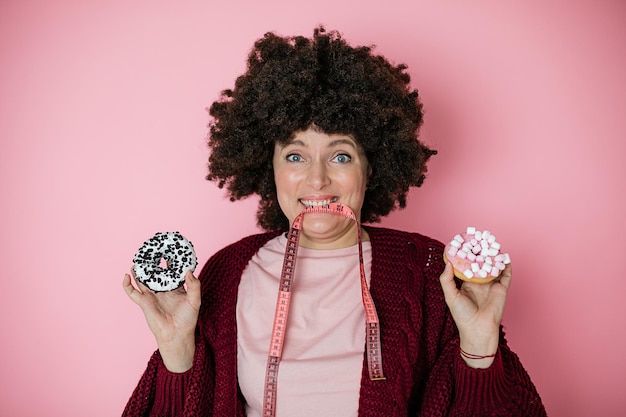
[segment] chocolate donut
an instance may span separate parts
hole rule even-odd
[[[151,238],[144,242],[135,255],[133,261],[134,265],[133,269],[137,280],[145,285],[154,292],[162,292],[175,290],[184,284],[187,271],[194,271],[197,265],[197,259],[192,243],[186,239],[178,232],[158,232]],[[163,258],[167,263],[167,268],[162,268],[159,264]]]

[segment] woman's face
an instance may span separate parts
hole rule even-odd
[[[339,202],[351,208],[359,220],[364,197],[368,175],[368,162],[360,145],[350,136],[339,134],[329,135],[311,128],[298,132],[287,145],[275,144],[273,164],[278,201],[282,210],[292,224],[294,220],[306,207]],[[311,213],[304,216],[300,244],[306,247],[331,249],[348,246],[356,243],[356,229],[352,220],[337,215]]]

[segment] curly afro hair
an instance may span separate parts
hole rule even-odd
[[[208,142],[210,150],[208,180],[216,181],[221,189],[226,186],[231,202],[257,193],[260,197],[257,218],[259,226],[266,230],[287,230],[290,224],[278,205],[272,163],[275,142],[287,144],[296,133],[312,126],[327,134],[350,134],[362,147],[372,170],[361,211],[361,222],[377,222],[395,208],[405,208],[409,186],[421,186],[425,177],[427,160],[436,153],[418,140],[417,135],[423,119],[423,109],[416,90],[411,90],[405,64],[394,66],[382,56],[373,54],[371,47],[351,47],[337,31],[326,31],[322,26],[315,28],[313,37],[282,37],[270,32],[256,42],[247,59],[247,71],[236,80],[234,89],[223,90],[221,97],[208,108],[212,118]]]

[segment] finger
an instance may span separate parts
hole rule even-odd
[[[133,284],[134,288],[139,295],[144,296],[148,295],[153,294],[149,287],[147,286],[142,282],[138,279],[135,273],[134,267],[131,267],[130,270],[131,283]],[[135,301],[136,301],[140,299],[138,297]]]
[[[130,299],[136,303],[139,304],[140,298],[142,294],[141,292],[134,287],[131,280],[131,276],[129,274],[125,274],[124,277],[122,285],[123,285],[124,290]]]
[[[509,289],[512,278],[512,269],[511,264],[507,264],[505,268],[502,272],[500,276],[499,282],[508,290],[508,287]]]
[[[133,267],[130,270],[132,278],[133,281],[137,290],[142,294],[150,294],[152,290],[137,278]]]
[[[440,276],[440,281],[444,294],[447,303],[453,300],[457,295],[458,291],[454,278],[453,268],[450,262],[446,262],[445,268]]]
[[[185,280],[187,288],[187,292],[188,298],[192,304],[195,308],[199,308],[201,301],[201,284],[199,279],[195,277],[191,271],[188,271],[186,275]]]

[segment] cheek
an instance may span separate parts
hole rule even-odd
[[[294,204],[298,201],[295,198],[298,192],[299,186],[299,181],[296,173],[280,168],[275,170],[274,180],[278,202],[283,212],[288,212],[290,204]]]
[[[279,168],[274,170],[274,180],[276,188],[278,194],[285,192],[288,187],[289,182],[289,177],[284,171]]]
[[[352,177],[352,183],[354,188],[364,192],[367,187],[368,178],[367,173],[365,169],[359,169],[358,172],[355,172]]]

